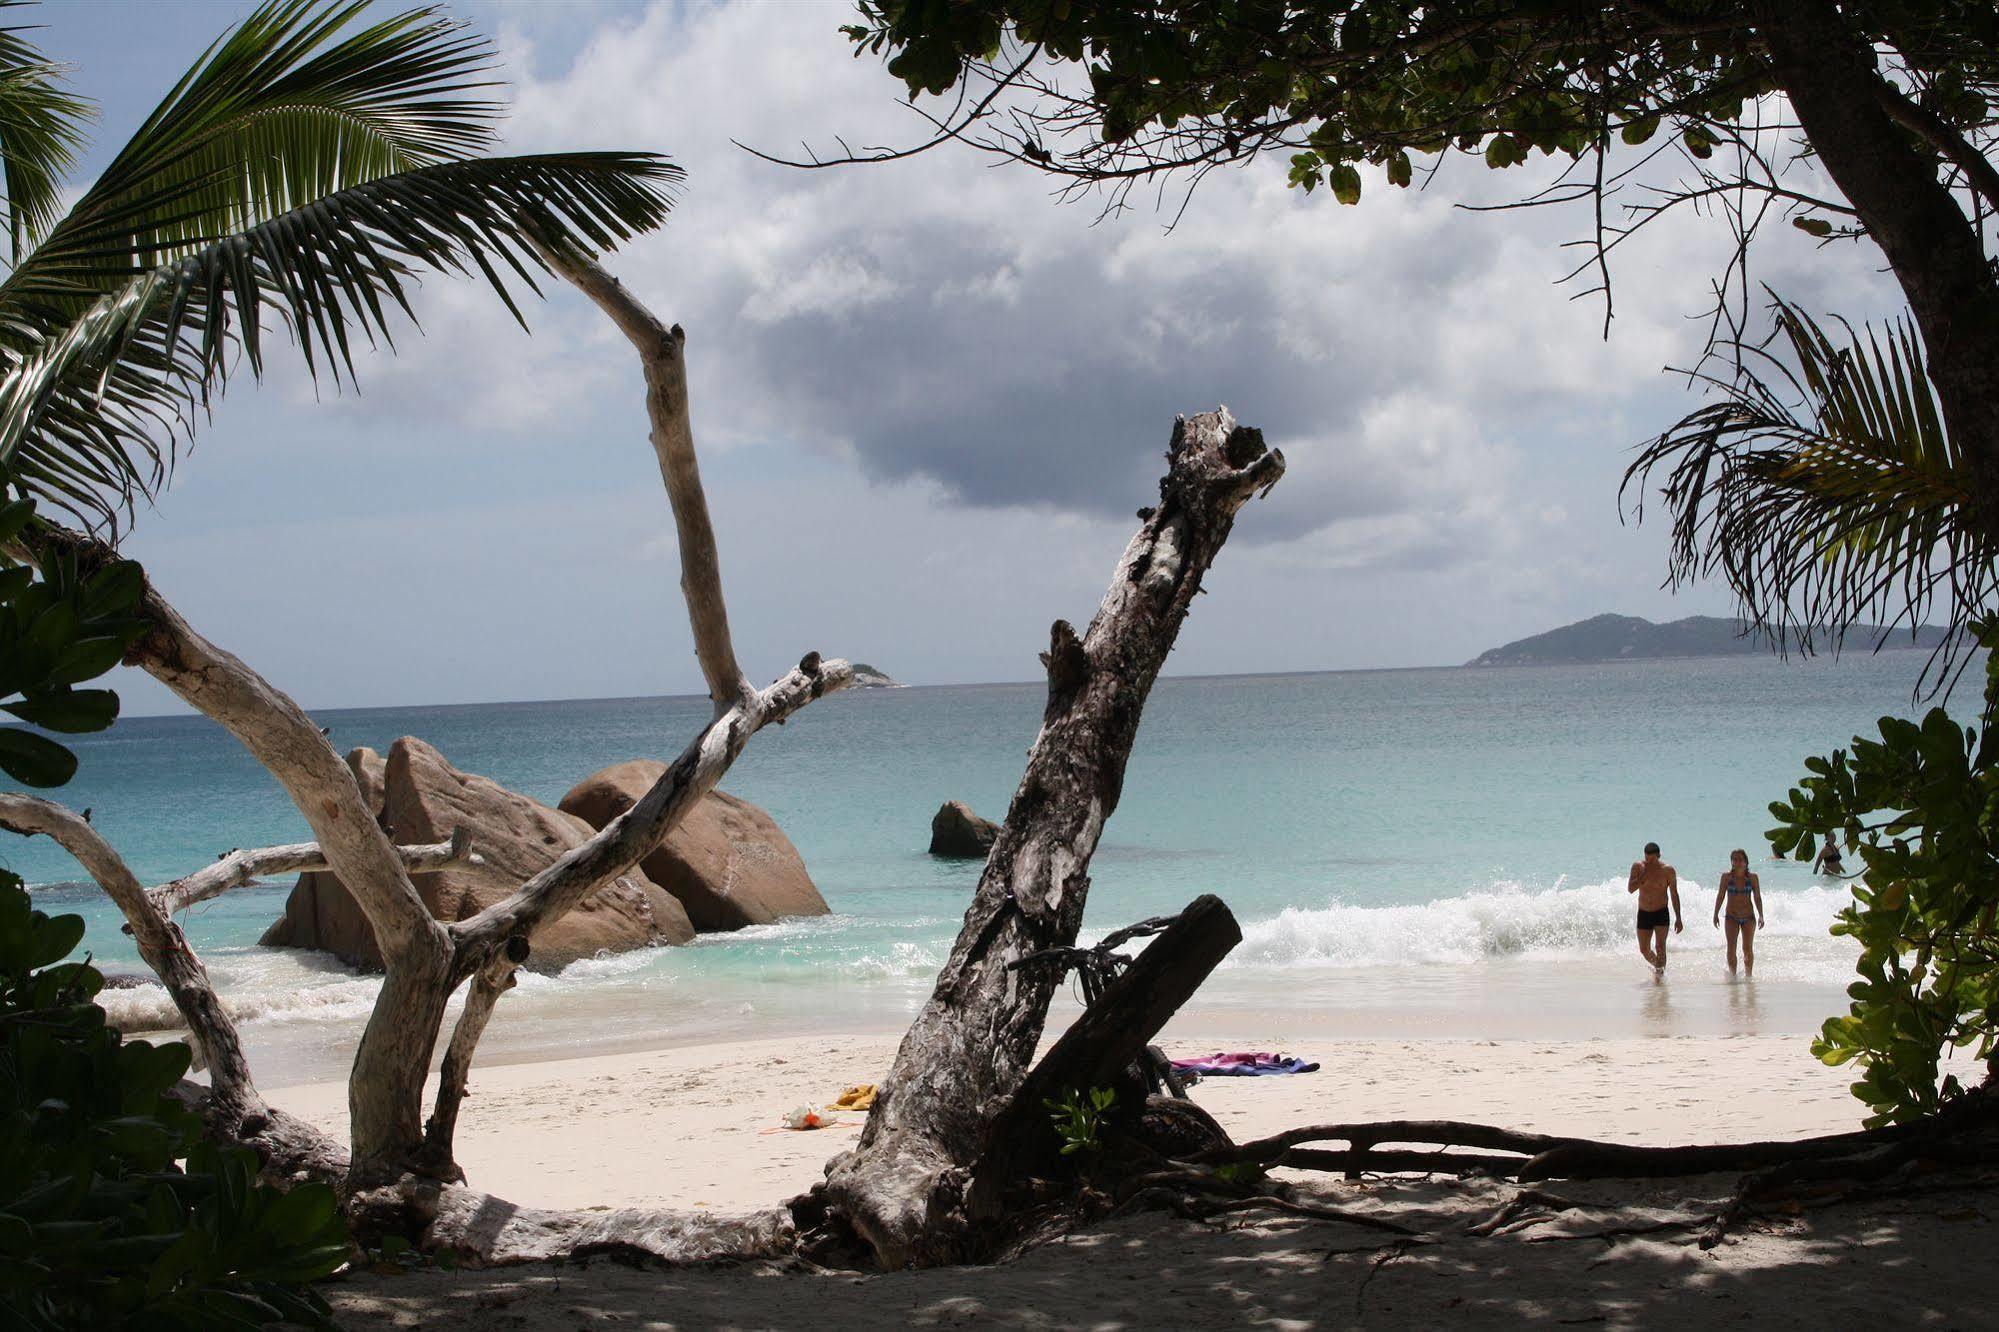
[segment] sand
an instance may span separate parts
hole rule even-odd
[[[1742,1223],[1712,1252],[1694,1242],[1736,1183],[1735,1177],[1540,1185],[1550,1199],[1510,1232],[1480,1237],[1466,1228],[1516,1199],[1522,1186],[1491,1180],[1300,1181],[1325,1202],[1391,1217],[1420,1232],[1410,1242],[1342,1223],[1251,1212],[1203,1224],[1151,1212],[1119,1218],[1037,1249],[1008,1265],[880,1274],[825,1272],[796,1263],[669,1269],[607,1260],[477,1271],[346,1274],[323,1287],[343,1328],[472,1332],[556,1329],[988,1327],[1031,1328],[1330,1327],[1750,1325],[1815,1332],[1829,1326],[1989,1326],[1989,1277],[1965,1255],[1992,1251],[1999,1184],[1987,1173],[1890,1181],[1885,1194],[1775,1209]],[[808,1187],[856,1128],[769,1132],[786,1109],[879,1077],[894,1050],[894,1035],[788,1039],[479,1069],[463,1125],[460,1154],[475,1184],[521,1202],[561,1206],[656,1204],[735,1210],[770,1203]],[[1456,1116],[1530,1129],[1656,1143],[1799,1136],[1853,1127],[1858,1112],[1842,1073],[1813,1061],[1801,1036],[1561,1042],[1290,1042],[1326,1067],[1298,1078],[1209,1080],[1194,1093],[1239,1139],[1313,1121]],[[344,1128],[339,1087],[280,1090],[271,1099],[336,1131]],[[1202,1039],[1168,1042],[1176,1055],[1245,1043]]]
[[[551,1207],[650,1205],[741,1211],[775,1203],[805,1190],[821,1177],[823,1162],[856,1136],[860,1114],[832,1114],[833,1128],[798,1133],[778,1128],[786,1111],[803,1104],[822,1108],[850,1084],[879,1081],[892,1060],[897,1034],[811,1036],[477,1068],[458,1131],[459,1158],[474,1185],[520,1203]],[[1397,1118],[1467,1118],[1521,1129],[1634,1142],[1687,1143],[1807,1136],[1856,1128],[1859,1105],[1847,1091],[1848,1074],[1815,1061],[1803,1036],[1697,1037],[1562,1042],[1330,1041],[1286,1032],[1284,1049],[1322,1063],[1320,1072],[1290,1077],[1209,1079],[1192,1093],[1240,1141],[1311,1123]],[[270,1091],[269,1100],[345,1139],[345,1085],[318,1084]],[[1175,1058],[1227,1049],[1272,1048],[1272,1041],[1204,1034],[1164,1042]]]

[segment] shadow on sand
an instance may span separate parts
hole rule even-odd
[[[1521,1187],[1490,1180],[1310,1186],[1329,1203],[1374,1209],[1425,1232],[1425,1241],[1382,1243],[1382,1235],[1335,1223],[1248,1213],[1210,1227],[1155,1214],[1125,1218],[1043,1247],[1008,1265],[869,1275],[812,1272],[762,1264],[697,1269],[629,1266],[599,1258],[587,1264],[347,1278],[325,1287],[342,1325],[353,1332],[397,1326],[460,1332],[553,1328],[992,1326],[1034,1328],[1513,1326],[1522,1323],[1609,1327],[1728,1323],[1775,1327],[1972,1326],[1991,1317],[1989,1277],[1970,1255],[1993,1250],[1999,1176],[1989,1172],[1893,1182],[1868,1198],[1759,1216],[1704,1253],[1694,1239],[1735,1184],[1735,1176],[1543,1186],[1573,1206],[1488,1237],[1466,1231],[1513,1200]]]

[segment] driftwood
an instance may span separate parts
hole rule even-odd
[[[165,915],[172,916],[187,908],[264,877],[327,870],[330,865],[317,843],[300,843],[253,849],[238,849],[225,854],[212,864],[148,891]],[[408,873],[432,872],[459,863],[479,863],[466,830],[458,828],[447,842],[398,846],[393,849]]]
[[[973,1218],[986,1219],[999,1214],[1002,1192],[1015,1181],[1017,1166],[1038,1140],[1047,1140],[1045,1102],[1067,1093],[1117,1085],[1151,1040],[1243,936],[1237,921],[1221,899],[1208,894],[1194,900],[1085,1010],[1033,1068],[1007,1105],[991,1122],[985,1151],[973,1170],[966,1208]],[[1017,970],[1053,964],[1029,957],[1014,965]],[[1132,1107],[1129,1119],[1137,1121],[1140,1107]]]
[[[1242,504],[1282,476],[1283,458],[1224,409],[1175,423],[1158,507],[1141,510],[1142,526],[1129,544],[1087,633],[1080,639],[1066,621],[1054,624],[1047,654],[1048,697],[1042,725],[954,947],[928,1000],[902,1042],[856,1148],[830,1162],[823,1194],[836,1223],[850,1229],[884,1267],[946,1262],[962,1251],[967,1229],[962,1200],[970,1171],[985,1147],[987,1122],[1019,1089],[1040,1038],[1055,979],[1009,966],[1032,953],[1073,944],[1082,920],[1090,862],[1105,822],[1116,808],[1143,705],[1194,599]]]
[[[1650,1147],[1524,1132],[1459,1121],[1377,1121],[1368,1123],[1303,1127],[1244,1144],[1203,1152],[1195,1159],[1204,1164],[1248,1163],[1264,1168],[1287,1167],[1341,1172],[1354,1179],[1364,1172],[1487,1173],[1533,1181],[1545,1179],[1658,1178],[1764,1169],[1796,1162],[1839,1160],[1896,1143],[1918,1151],[1939,1140],[1955,1123],[1934,1121],[1804,1139],[1730,1144]],[[1309,1148],[1304,1144],[1330,1141],[1346,1142],[1343,1152]],[[1413,1144],[1429,1144],[1440,1150],[1413,1151]],[[1484,1149],[1481,1153],[1441,1150],[1461,1147]],[[1400,1150],[1380,1150],[1381,1143],[1400,1144]]]
[[[396,848],[368,809],[353,774],[303,708],[244,663],[199,635],[149,582],[138,611],[150,628],[126,656],[239,740],[282,785],[313,831],[315,842],[230,853],[215,864],[147,893],[87,825],[58,806],[15,811],[63,837],[120,906],[147,962],[160,974],[208,1059],[216,1085],[201,1101],[222,1136],[255,1137],[241,1126],[285,1126],[256,1096],[233,1028],[171,914],[263,874],[323,868],[339,876],[368,920],[384,956],[383,985],[358,1046],[349,1083],[350,1151],[341,1158],[287,1128],[262,1147],[274,1173],[321,1171],[342,1158],[349,1197],[403,1198],[413,1222],[426,1219],[419,1183],[458,1180],[451,1142],[477,1042],[538,927],[567,913],[599,886],[648,855],[728,769],[755,733],[853,679],[848,663],[809,654],[769,688],[757,689],[738,666],[729,633],[716,547],[694,454],[681,330],[658,321],[588,257],[550,254],[551,265],[598,304],[633,341],[645,372],[652,441],[682,546],[681,588],[715,716],[633,808],[514,891],[468,920],[446,924],[431,918],[409,877],[471,854],[463,838],[434,846]],[[65,554],[86,573],[117,557],[107,544],[82,534],[45,526],[22,538],[28,555]],[[426,1127],[421,1094],[451,993],[470,979],[471,995],[449,1045],[437,1103]]]

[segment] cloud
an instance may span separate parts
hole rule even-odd
[[[879,483],[931,483],[946,503],[1123,516],[1147,499],[1173,415],[1226,402],[1299,463],[1281,501],[1244,540],[1301,540],[1323,529],[1343,568],[1398,561],[1462,562],[1490,552],[1499,527],[1470,516],[1504,504],[1519,440],[1692,344],[1677,309],[1635,309],[1608,346],[1595,339],[1599,311],[1551,293],[1565,220],[1510,223],[1456,211],[1448,195],[1374,187],[1359,210],[1287,189],[1277,163],[1211,177],[1172,232],[1142,213],[1095,225],[1092,211],[1050,203],[1046,180],[948,149],[891,165],[800,171],[760,161],[735,147],[906,141],[921,129],[876,63],[852,60],[830,17],[809,8],[751,5],[689,9],[662,5],[602,23],[561,62],[542,63],[542,42],[506,28],[517,86],[513,147],[656,147],[690,169],[688,192],[668,229],[610,260],[622,277],[664,314],[688,326],[702,438],[711,450],[784,445],[848,461]],[[425,314],[431,341],[381,370],[383,410],[402,411],[410,394],[455,404],[463,426],[497,432],[610,427],[601,406],[621,355],[568,300],[538,312],[532,358],[479,292],[450,290]]]

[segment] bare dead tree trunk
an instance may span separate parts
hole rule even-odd
[[[829,1163],[824,1195],[832,1214],[865,1241],[885,1268],[948,1262],[960,1252],[967,1227],[962,1200],[970,1169],[982,1152],[988,1123],[1019,1088],[1042,1032],[1055,980],[1045,969],[1013,970],[1008,965],[1041,949],[1073,943],[1082,919],[1090,861],[1105,821],[1116,807],[1142,707],[1206,574],[1245,501],[1280,478],[1284,459],[1222,409],[1175,423],[1158,508],[1140,511],[1143,525],[1128,546],[1087,634],[1080,641],[1066,621],[1054,624],[1045,664],[1050,688],[1042,726],[954,947],[930,999],[903,1040],[857,1147]]]

